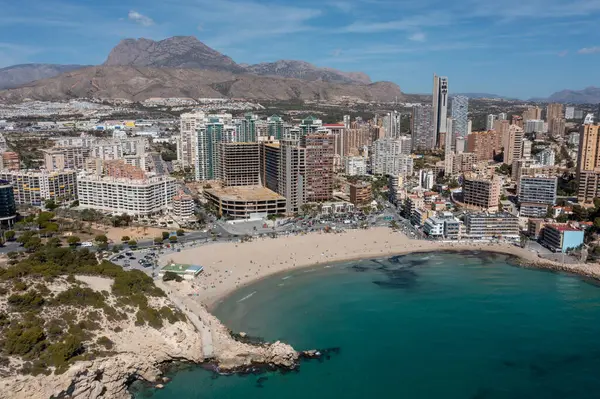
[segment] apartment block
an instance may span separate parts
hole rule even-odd
[[[502,145],[504,149],[504,159],[503,161],[505,164],[512,165],[513,160],[523,158],[523,148],[524,130],[516,125],[510,125],[507,130],[503,132],[502,139]]]
[[[349,176],[363,176],[367,174],[367,161],[364,157],[360,156],[349,156],[351,157],[346,157],[345,162],[345,174]]]
[[[129,179],[121,179],[110,177],[99,177],[82,173],[77,178],[77,191],[80,207],[118,214],[124,213],[134,216],[147,216],[162,213],[167,210],[176,194],[176,179],[162,176],[139,180]]]
[[[248,219],[254,217],[264,217],[267,215],[286,214],[286,198],[262,186],[240,186],[236,187],[227,187],[215,188],[204,190],[204,197],[216,207],[219,216],[226,216],[235,219]]]
[[[578,159],[577,169],[578,191],[578,201],[582,203],[592,203],[594,198],[600,197],[600,125],[583,125],[580,129],[580,133]]]
[[[177,218],[181,220],[188,220],[193,218],[195,214],[195,203],[192,196],[180,193],[174,197],[172,201],[172,207],[173,215]]]
[[[468,213],[465,217],[465,230],[467,238],[476,239],[499,239],[501,238],[518,239],[520,235],[519,220],[517,216],[507,213]]]
[[[373,200],[372,193],[372,189],[370,184],[362,182],[362,183],[350,184],[350,202],[356,206],[369,204]]]
[[[305,171],[306,179],[306,185],[305,185],[307,201],[312,202],[329,201],[333,196],[333,180],[334,136],[330,134],[308,134],[301,138],[301,145],[306,151],[306,167]]]
[[[281,149],[279,143],[265,143],[260,144],[260,157],[261,165],[260,167],[262,184],[269,189],[278,193],[279,181],[279,170],[281,162],[280,155]]]
[[[564,253],[577,248],[584,244],[584,231],[576,228],[568,224],[545,224],[541,232],[542,240],[542,244],[546,246],[555,252]]]
[[[260,155],[260,143],[246,142],[244,143],[219,143],[220,147],[219,155],[220,157],[218,178],[223,182],[224,186],[248,186],[261,184]]]
[[[300,146],[298,141],[289,140],[284,140],[280,142],[280,160],[278,186],[278,193],[286,198],[286,214],[292,214],[298,212],[307,201],[306,190],[306,149]]]
[[[45,167],[47,171],[58,171],[67,169],[70,170],[82,170],[85,166],[85,161],[90,155],[91,151],[89,147],[56,147],[41,151],[44,153]]]
[[[458,174],[472,171],[474,167],[478,160],[476,153],[464,152],[462,153],[458,153],[453,155],[453,166],[452,168],[453,172]]]
[[[491,177],[485,176],[480,176],[472,173],[470,174],[465,174],[463,182],[463,201],[465,206],[487,211],[494,211],[498,210],[499,200],[502,181],[501,177],[495,175]]]
[[[14,152],[3,152],[2,155],[1,159],[2,163],[2,168],[3,170],[14,171],[19,171],[20,169],[20,159],[18,153]]]
[[[410,176],[413,172],[413,160],[411,156],[403,153],[403,142],[399,139],[387,138],[377,140],[373,144],[371,154],[371,168],[373,174],[386,175],[395,175]]]
[[[485,161],[492,160],[496,155],[502,151],[502,137],[501,133],[494,130],[488,130],[490,131],[474,132],[468,136],[467,143],[467,152],[476,154],[478,161]]]
[[[57,172],[39,171],[5,171],[0,171],[0,180],[8,181],[14,187],[14,196],[16,204],[38,206],[42,205],[44,201],[52,199],[58,202],[67,201],[72,201],[77,199],[77,180],[75,171],[61,171]]]

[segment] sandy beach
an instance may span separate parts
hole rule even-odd
[[[326,263],[338,262],[364,258],[372,258],[406,254],[415,252],[475,250],[491,251],[519,257],[529,264],[539,267],[570,272],[600,279],[600,267],[594,264],[566,265],[541,259],[533,252],[513,245],[505,244],[448,243],[410,239],[400,232],[395,232],[386,227],[365,230],[352,230],[342,233],[315,233],[274,238],[255,238],[252,242],[242,243],[216,243],[167,255],[160,259],[162,265],[172,262],[203,265],[204,271],[193,283],[197,297],[204,305],[211,307],[225,296],[243,286],[275,273]]]

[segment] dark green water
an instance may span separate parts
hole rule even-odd
[[[268,373],[259,385],[257,376],[215,376],[196,367],[177,373],[164,390],[139,392],[136,397],[169,398],[269,399],[282,398],[420,398],[424,399],[567,398],[600,398],[600,288],[576,277],[510,266],[506,257],[475,253],[453,254],[439,253],[332,265],[328,268],[320,267],[272,277],[237,292],[218,307],[215,313],[232,329],[270,340],[283,340],[298,349],[341,347],[340,353],[321,363],[315,361],[302,363],[299,373]]]

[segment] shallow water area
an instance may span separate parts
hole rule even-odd
[[[466,252],[419,254],[318,266],[273,276],[241,289],[221,302],[214,312],[229,328],[271,341],[282,340],[299,350],[340,347],[340,352],[323,361],[302,362],[299,373],[272,373],[244,376],[217,376],[199,367],[189,367],[174,373],[172,381],[161,390],[144,390],[135,397],[170,398],[304,398],[309,395],[313,398],[473,398],[591,398],[590,393],[599,391],[600,347],[596,342],[600,332],[600,288],[574,276],[512,266],[506,256],[487,253]]]

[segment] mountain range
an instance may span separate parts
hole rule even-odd
[[[342,97],[348,97],[369,101],[390,101],[396,98],[402,99],[403,95],[398,86],[390,82],[371,83],[370,77],[361,72],[344,72],[329,68],[321,68],[303,61],[284,60],[252,65],[238,64],[229,57],[207,46],[194,37],[179,36],[157,41],[145,39],[124,39],[111,51],[103,65],[93,66],[38,64],[19,65],[0,70],[0,88],[10,88],[0,92],[0,100],[16,102],[29,98],[39,100],[59,100],[77,97],[122,98],[138,101],[153,97],[239,97],[257,99],[290,100],[312,100],[316,99],[329,100]]]

